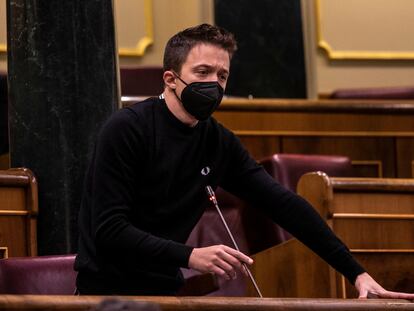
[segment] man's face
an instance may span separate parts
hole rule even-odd
[[[185,62],[183,63],[180,74],[181,79],[189,84],[193,82],[213,82],[217,81],[223,89],[225,89],[229,75],[230,61],[229,53],[225,50],[219,47],[214,45],[201,43],[193,47],[190,51]],[[179,97],[181,97],[181,93],[186,85],[178,79],[176,79],[176,92]]]

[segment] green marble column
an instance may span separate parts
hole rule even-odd
[[[29,167],[37,177],[39,188],[38,249],[40,255],[76,252],[77,244],[77,215],[80,203],[84,177],[93,148],[96,135],[102,124],[117,107],[118,98],[116,60],[112,0],[74,0],[70,1],[52,0],[9,0],[7,4],[8,61],[10,112],[10,150],[12,167]]]
[[[233,32],[239,44],[239,49],[233,58],[230,78],[226,91],[227,95],[262,97],[297,98],[306,98],[306,81],[300,0],[262,0],[258,1],[244,0],[215,0],[215,23]]]

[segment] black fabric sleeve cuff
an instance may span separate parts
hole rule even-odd
[[[169,258],[171,259],[172,263],[176,264],[180,267],[184,268],[188,268],[189,258],[193,250],[193,247],[183,244],[172,241],[171,241],[167,247],[168,248]]]

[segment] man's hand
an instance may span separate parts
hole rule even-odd
[[[355,286],[359,293],[359,298],[377,298],[400,299],[405,299],[414,300],[414,294],[402,293],[398,292],[394,292],[386,290],[375,281],[367,272],[360,274],[357,278],[355,282]]]
[[[228,280],[236,278],[236,268],[247,276],[247,272],[241,263],[252,264],[253,260],[251,258],[240,252],[224,245],[214,245],[214,246],[199,248],[194,248],[189,259],[189,267],[203,273],[211,272]]]

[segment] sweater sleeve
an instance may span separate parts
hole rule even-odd
[[[286,189],[279,184],[260,166],[250,157],[248,153],[243,147],[237,137],[232,136],[230,145],[231,163],[223,184],[223,188],[244,199],[255,207],[260,208],[278,224],[315,252],[329,264],[348,279],[353,285],[357,276],[365,271],[363,267],[353,258],[349,250],[339,238],[334,233],[313,207],[305,200],[296,194]]]
[[[130,216],[136,209],[140,209],[141,202],[136,194],[140,179],[140,173],[144,169],[147,157],[147,146],[142,128],[138,125],[139,121],[135,114],[125,108],[113,116],[100,132],[96,146],[95,156],[91,172],[91,203],[92,235],[96,246],[97,252],[114,253],[124,258],[183,267],[187,267],[192,248],[180,243],[155,236],[131,224]]]

